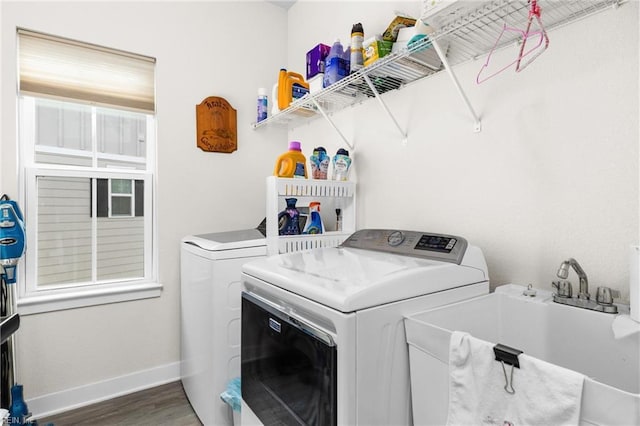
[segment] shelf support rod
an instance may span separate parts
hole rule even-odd
[[[445,55],[441,49],[437,40],[431,40],[431,43],[442,62],[445,69],[453,82],[455,87],[465,103],[474,121],[474,132],[480,132],[482,127],[481,126],[481,122],[473,107],[470,102],[462,88]]]
[[[386,113],[391,119],[400,133],[402,137],[402,144],[406,146],[407,144],[407,133],[403,131],[401,127],[385,103],[371,81],[368,75],[364,74],[363,77],[367,84]]]
[[[315,98],[316,97],[311,97],[311,99],[317,108],[323,116],[331,126],[338,134],[343,141],[350,149],[351,150],[355,149],[354,148],[352,144],[344,135],[331,119],[328,115],[320,105]]]

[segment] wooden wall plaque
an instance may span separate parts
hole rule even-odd
[[[235,109],[224,98],[212,96],[205,99],[198,105],[196,105],[197,146],[204,151],[211,152],[233,153],[237,148],[237,114]]]

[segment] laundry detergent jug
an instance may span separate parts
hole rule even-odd
[[[309,93],[309,84],[304,79],[302,75],[294,72],[288,71],[285,69],[281,69],[279,73],[277,97],[278,106],[279,110],[284,110],[290,105],[292,101],[302,97]]]
[[[286,152],[280,155],[277,160],[274,169],[274,175],[279,177],[298,178],[307,178],[306,157],[302,154],[299,141],[291,141],[289,144],[289,151]]]

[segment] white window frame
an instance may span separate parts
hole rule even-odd
[[[135,217],[135,179],[130,178],[122,179],[123,180],[129,180],[131,184],[131,193],[114,193],[112,190],[112,181],[118,178],[110,178],[108,186],[108,204],[109,202],[108,211],[108,217],[112,219],[124,218],[128,218]],[[127,215],[123,214],[113,214],[113,197],[124,197],[129,198],[130,214]]]
[[[147,134],[146,153],[146,170],[97,167],[97,159],[121,159],[129,157],[99,154],[95,148],[90,152],[93,157],[93,167],[46,164],[35,164],[35,150],[42,151],[35,143],[35,102],[33,96],[19,96],[19,151],[22,176],[21,181],[21,192],[26,195],[24,208],[26,217],[27,251],[19,266],[23,272],[18,274],[18,313],[25,315],[58,310],[126,301],[160,296],[163,287],[158,281],[158,248],[154,241],[158,241],[157,237],[156,214],[153,203],[155,199],[155,175],[156,121],[154,115],[148,114],[146,125]],[[55,285],[47,285],[46,289],[36,287],[37,263],[37,254],[36,245],[38,232],[37,225],[37,176],[57,176],[93,178],[92,205],[95,211],[97,194],[96,187],[96,178],[144,180],[145,191],[144,204],[144,251],[145,255],[144,278],[140,279],[99,281],[95,278],[95,268],[92,282]],[[93,225],[93,252],[96,253],[96,226]],[[87,152],[79,151],[75,153],[86,157]],[[96,143],[95,133],[92,138],[92,144]],[[97,217],[94,213],[92,220],[95,224]],[[92,109],[92,116],[95,121],[95,109]],[[96,262],[95,254],[92,262]],[[51,150],[51,146],[44,149]]]

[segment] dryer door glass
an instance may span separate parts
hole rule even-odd
[[[242,321],[241,374],[242,398],[265,425],[277,424],[298,425],[337,425],[337,349],[330,336],[301,318],[294,318],[280,311],[272,305],[250,294],[242,293]]]

